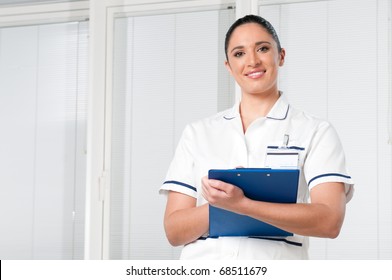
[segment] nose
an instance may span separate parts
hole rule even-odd
[[[250,52],[248,56],[248,66],[253,67],[259,66],[261,63],[261,61],[256,52]]]

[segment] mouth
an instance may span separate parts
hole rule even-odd
[[[261,77],[265,74],[266,70],[254,70],[256,71],[252,71],[245,74],[246,77],[253,79],[257,79]]]

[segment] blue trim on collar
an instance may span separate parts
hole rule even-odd
[[[285,120],[287,118],[290,107],[290,105],[287,105],[287,109],[284,117],[282,118],[277,118],[269,117],[268,114],[266,118],[274,120]]]
[[[269,117],[267,114],[266,118],[268,119],[275,120],[285,120],[287,118],[290,107],[290,105],[287,105],[287,109],[284,117],[282,118],[277,118]],[[226,120],[232,120],[236,118],[238,116],[224,116],[222,117]]]
[[[174,184],[186,187],[196,192],[197,192],[197,189],[194,187],[190,185],[177,181],[172,180],[170,181],[166,181],[162,184]]]
[[[273,110],[276,112],[269,112],[265,118],[273,120],[284,120],[287,118],[290,108],[290,103],[289,105],[284,97],[283,97],[281,92],[280,91],[280,96],[279,98],[274,105],[275,109]],[[223,115],[223,119],[228,120],[232,120],[238,117],[239,115],[239,107],[240,103],[236,102],[229,112],[228,110],[226,115]],[[278,102],[280,102],[279,106],[277,109],[276,107]],[[287,108],[285,113],[284,110],[283,112],[285,106]],[[273,117],[270,115],[275,115],[278,117]],[[281,117],[282,113],[283,114],[285,115]],[[278,112],[275,111],[278,110]]]
[[[308,184],[309,185],[315,180],[323,177],[332,176],[336,176],[345,178],[350,179],[351,179],[351,177],[347,175],[336,173],[325,173],[327,174],[322,174],[315,177],[310,180]]]

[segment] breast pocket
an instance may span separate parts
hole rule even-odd
[[[305,148],[303,147],[291,145],[289,146],[281,146],[271,145],[267,147],[265,162],[265,166],[270,168],[279,169],[301,169],[303,165],[304,156]]]

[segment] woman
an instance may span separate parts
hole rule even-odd
[[[173,246],[185,245],[181,255],[181,259],[195,259],[199,258],[216,259],[234,258],[241,259],[308,259],[308,236],[334,238],[338,236],[344,220],[346,202],[351,198],[353,187],[352,178],[347,174],[343,151],[337,134],[330,124],[291,107],[277,85],[279,67],[283,66],[286,54],[271,24],[260,16],[248,15],[236,21],[227,32],[225,41],[226,67],[241,88],[241,101],[232,108],[205,119],[189,125],[185,128],[161,191],[168,194],[164,222],[167,238]],[[283,142],[290,149],[298,152],[298,166],[293,166],[300,169],[299,190],[296,204],[280,204],[251,200],[244,195],[241,189],[233,185],[207,178],[208,170],[241,167],[262,167],[269,166],[268,152],[281,146]],[[255,218],[294,234],[286,238],[236,237],[208,238],[209,225],[208,204]]]

